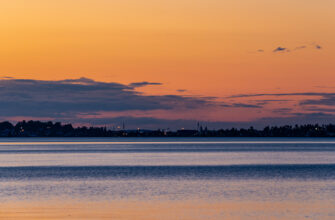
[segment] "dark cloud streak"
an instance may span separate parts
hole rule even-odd
[[[100,82],[85,78],[71,79],[56,81],[48,81],[25,79],[4,79],[0,80],[0,112],[1,116],[8,116],[61,117],[68,116],[79,113],[93,113],[99,111],[116,111],[139,110],[174,109],[174,108],[187,109],[199,108],[200,107],[214,105],[214,102],[208,99],[200,97],[189,97],[174,95],[144,95],[134,90],[136,86],[152,84],[147,82],[138,83],[134,85],[125,85],[117,83]]]
[[[243,98],[254,97],[271,96],[322,96],[335,95],[335,93],[320,93],[310,92],[307,92],[303,93],[267,93],[249,94],[242,94],[230,96],[227,98]]]
[[[282,52],[286,50],[287,50],[287,48],[281,47],[280,46],[278,47],[277,48],[272,51],[274,52]]]
[[[142,82],[137,82],[129,84],[129,86],[134,88],[139,87],[149,86],[154,85],[162,85],[162,83],[153,82],[149,82],[146,81]]]

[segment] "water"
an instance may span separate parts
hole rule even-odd
[[[25,139],[0,139],[0,218],[4,219],[12,217],[24,219],[52,218],[95,219],[105,218],[112,219],[335,219],[335,139],[284,138],[260,138],[256,139],[236,138],[117,138],[110,139],[106,138],[97,139],[93,138],[80,139],[66,138],[52,139],[44,138],[29,138]],[[98,217],[97,213],[104,214]]]

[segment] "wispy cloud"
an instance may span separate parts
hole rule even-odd
[[[273,53],[284,52],[289,52],[293,51],[292,52],[297,50],[301,50],[310,48],[314,49],[312,48],[319,50],[323,49],[323,47],[318,44],[314,43],[311,44],[298,46],[290,48],[288,47],[279,46],[272,50]],[[266,51],[262,49],[258,49],[259,50],[255,50],[257,51],[255,52],[262,53]]]
[[[262,108],[262,104],[252,104],[238,103],[234,103],[230,105],[231,107],[240,108]]]
[[[135,82],[128,85],[131,87],[135,87],[133,88],[140,87],[155,85],[162,85],[162,83],[152,82],[142,81],[144,82]]]
[[[303,46],[299,46],[295,48],[294,49],[294,50],[298,50],[305,49],[308,47],[304,45]]]
[[[280,46],[278,47],[277,48],[272,51],[274,52],[283,52],[287,50],[287,48],[281,47]]]
[[[195,124],[198,118],[205,120],[217,120],[219,123],[209,122],[207,123],[217,127],[223,126],[270,125],[282,122],[281,117],[286,122],[299,122],[304,123],[331,120],[335,120],[333,106],[335,106],[335,93],[311,92],[241,94],[231,96],[227,98],[190,96],[183,90],[179,90],[183,94],[171,95],[146,95],[136,90],[139,86],[158,85],[162,83],[138,82],[127,85],[113,82],[101,82],[86,78],[51,81],[24,79],[2,78],[0,82],[0,113],[1,119],[28,118],[45,118],[75,123],[108,124],[114,124],[123,119],[136,126],[145,125],[149,128],[156,128],[164,126],[183,126]],[[251,120],[248,122],[225,122],[224,119],[233,120],[229,113],[237,120]],[[264,113],[274,117],[264,118]]]
[[[327,93],[309,92],[304,92],[300,93],[265,93],[247,94],[240,94],[227,97],[228,98],[243,98],[254,97],[271,96],[322,96],[335,95],[335,93]]]
[[[331,106],[335,106],[335,94],[333,93],[324,93],[326,94],[322,95],[322,98],[316,99],[308,99],[300,102],[300,105],[318,105]]]
[[[71,79],[56,81],[49,81],[25,79],[0,79],[0,116],[28,116],[51,117],[62,117],[80,113],[93,113],[99,111],[115,111],[138,110],[173,109],[192,109],[207,106],[214,105],[213,101],[209,99],[201,97],[187,97],[179,95],[144,95],[134,89],[139,86],[150,85],[153,83],[144,82],[127,85],[110,82],[100,82],[85,78]]]

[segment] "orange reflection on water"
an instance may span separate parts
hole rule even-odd
[[[254,201],[227,201],[219,202],[197,201],[150,201],[146,202],[140,201],[121,201],[99,202],[92,202],[51,201],[47,202],[16,202],[0,204],[0,219],[15,219],[30,220],[53,219],[109,219],[132,220],[154,220],[158,219],[165,220],[181,219],[185,220],[220,219],[314,219],[333,219],[335,215],[335,205],[320,202],[316,203],[278,202]]]

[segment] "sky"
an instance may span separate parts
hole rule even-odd
[[[129,128],[195,128],[198,121],[213,128],[259,126],[284,124],[325,123],[335,122],[335,73],[335,1],[329,0],[156,0],[61,0],[55,1],[33,0],[0,1],[0,120],[50,120],[76,124],[119,126],[124,121]]]

